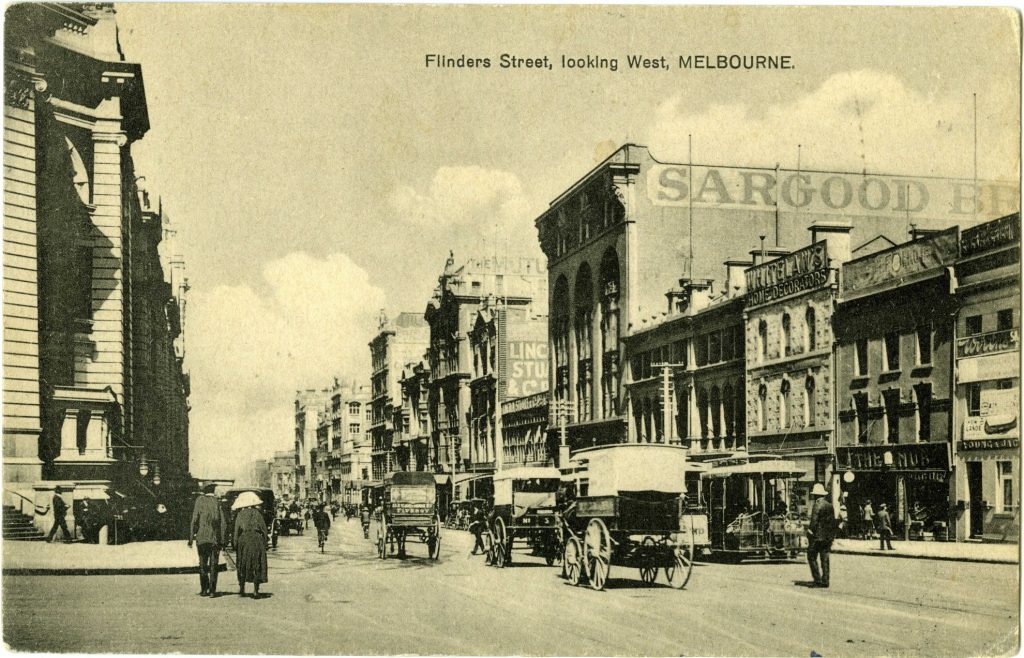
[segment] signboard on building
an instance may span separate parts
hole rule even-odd
[[[928,443],[856,446],[839,446],[836,450],[838,470],[867,471],[948,471],[950,467],[950,444],[944,442]]]
[[[1019,350],[1019,332],[1016,328],[1002,331],[991,332],[962,338],[957,341],[957,358],[967,358],[1002,352]]]
[[[548,386],[548,345],[546,341],[517,341],[509,340],[507,351],[507,361],[505,399],[527,396],[547,390]]]
[[[750,307],[766,304],[810,289],[821,287],[828,283],[829,262],[826,241],[821,241],[790,254],[746,270],[747,293],[746,304]]]
[[[968,440],[959,441],[958,450],[962,451],[981,450],[1012,449],[1019,449],[1020,443],[1018,438],[1012,439],[990,439]]]
[[[959,359],[957,363],[957,382],[961,384],[982,381],[1016,378],[1020,376],[1020,359],[1012,358],[998,354]]]
[[[1010,215],[980,225],[963,230],[961,237],[961,252],[963,257],[968,257],[982,252],[1020,242],[1020,215]]]
[[[984,217],[997,217],[1018,211],[1018,185],[1011,181],[979,181],[976,189],[972,181],[960,179],[882,175],[866,175],[859,173],[806,171],[718,166],[689,165],[683,164],[657,164],[649,169],[647,181],[647,197],[655,206],[731,207],[748,210],[774,210],[832,215],[872,215],[903,218],[928,217],[959,224],[975,215],[975,197],[978,202],[977,215]]]
[[[981,391],[979,415],[965,418],[963,426],[963,440],[1008,439],[1016,439],[1019,435],[1019,388],[1010,388],[1008,389],[993,389]]]
[[[953,264],[958,254],[957,228],[955,227],[939,233],[849,262],[843,266],[842,292],[845,294],[881,286],[890,282],[894,279],[905,279],[919,273]]]

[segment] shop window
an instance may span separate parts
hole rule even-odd
[[[804,427],[811,427],[815,425],[816,391],[816,385],[813,376],[808,376],[805,381],[804,402]]]
[[[1013,329],[1013,313],[1012,309],[1005,309],[997,312],[997,331],[1003,331]]]
[[[886,442],[892,444],[899,443],[900,433],[899,413],[898,409],[900,400],[900,393],[898,389],[883,391],[883,399],[885,410],[885,422]]]
[[[1000,486],[999,496],[997,503],[996,512],[1011,513],[1016,511],[1016,507],[1014,495],[1014,478],[1012,466],[1012,462],[1008,461],[999,461],[997,464]]]
[[[967,412],[968,416],[976,417],[981,415],[981,387],[979,383],[971,383],[973,384],[968,384],[966,392],[967,406]]]
[[[781,320],[782,330],[782,345],[784,354],[788,356],[792,353],[791,342],[791,321],[788,313],[784,313]]]
[[[966,335],[974,335],[982,333],[982,315],[975,315],[966,317],[965,325]]]
[[[916,333],[917,355],[917,365],[930,365],[932,362],[932,326],[930,324],[916,328]]]
[[[915,386],[915,393],[917,400],[917,419],[918,441],[929,441],[931,437],[930,427],[931,419],[932,388],[930,383],[923,383]]]
[[[856,368],[854,373],[858,376],[868,376],[868,339],[861,339],[856,341],[855,346],[855,362]]]
[[[887,371],[898,371],[900,368],[900,336],[898,332],[893,332],[885,335],[884,339],[885,361]]]
[[[764,320],[761,320],[758,325],[758,346],[759,362],[764,362],[767,358],[768,347],[767,334],[768,333],[767,324]]]
[[[811,351],[816,349],[816,318],[814,309],[810,307],[806,309],[804,329],[804,343],[805,351]]]

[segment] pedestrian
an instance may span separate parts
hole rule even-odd
[[[872,539],[874,535],[874,518],[875,514],[870,499],[866,499],[863,510],[862,519],[863,517],[863,534],[862,539]]]
[[[304,509],[304,513],[305,529],[309,529],[309,524],[312,516],[310,511],[308,505]]]
[[[879,510],[875,518],[875,523],[879,536],[880,550],[894,550],[891,541],[892,533],[890,516],[887,510],[887,505],[883,503],[879,505]]]
[[[369,527],[370,523],[370,510],[367,504],[363,503],[360,507],[360,520],[363,532],[364,538],[368,538]]]
[[[486,551],[483,540],[483,534],[486,529],[486,516],[482,505],[475,505],[473,511],[473,516],[468,528],[474,537],[474,545],[471,551],[471,555],[476,555],[478,547],[481,554]]]
[[[245,596],[245,583],[250,582],[254,584],[253,599],[260,599],[260,585],[268,581],[267,554],[266,550],[268,533],[265,521],[259,508],[262,504],[262,500],[254,491],[244,491],[234,502],[232,509],[237,511],[234,527],[234,542],[236,553],[236,567],[240,596]]]
[[[58,529],[62,530],[62,541],[66,543],[74,540],[74,536],[68,529],[66,518],[68,507],[61,495],[62,491],[61,487],[55,487],[51,507],[53,513],[54,521],[47,538],[47,542],[53,542]]]
[[[224,543],[226,532],[226,519],[215,493],[216,483],[208,482],[202,486],[202,494],[196,499],[193,509],[188,544],[188,548],[192,547],[194,541],[197,545],[201,591],[199,595],[216,598],[219,561],[219,553]]]
[[[331,515],[332,520],[336,520],[338,514],[339,508],[337,502],[333,502],[330,507]]]
[[[810,494],[815,498],[810,517],[810,522],[807,532],[809,540],[807,551],[807,558],[815,585],[819,587],[828,588],[830,581],[830,552],[836,533],[836,522],[835,511],[827,496],[827,491],[821,483],[815,483]]]
[[[331,519],[322,503],[317,510],[312,516],[312,519],[318,535],[318,545],[322,552],[323,552],[331,524]]]

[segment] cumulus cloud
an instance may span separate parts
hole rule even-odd
[[[837,73],[809,92],[775,104],[753,106],[744,102],[716,104],[701,108],[688,107],[683,93],[673,95],[658,107],[646,140],[659,157],[683,162],[687,157],[687,135],[693,134],[695,161],[710,163],[729,162],[753,165],[795,167],[798,143],[802,145],[801,165],[808,168],[874,172],[967,177],[972,176],[973,122],[971,98],[939,97],[914,90],[896,76],[871,70]],[[979,113],[978,142],[985,147],[979,150],[979,174],[982,178],[1015,177],[1017,158],[1016,130],[1009,130],[999,121],[988,121]]]
[[[425,192],[408,185],[398,186],[392,192],[389,202],[400,218],[414,224],[430,227],[450,227],[473,224],[491,226],[496,222],[500,225],[522,220],[530,211],[518,176],[504,171],[475,166],[445,166],[439,167]]]
[[[342,254],[333,254],[321,259],[302,253],[293,253],[268,263],[263,270],[263,286],[257,289],[249,286],[221,286],[195,292],[189,303],[187,361],[192,376],[191,459],[200,476],[238,476],[248,460],[270,457],[271,452],[291,447],[294,436],[293,405],[295,389],[327,385],[336,375],[347,381],[361,377],[369,368],[367,341],[373,330],[375,313],[385,305],[385,292],[370,283],[368,273]]]

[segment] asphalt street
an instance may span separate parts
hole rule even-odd
[[[517,555],[516,563],[501,570],[485,566],[481,558],[467,556],[471,542],[464,532],[445,532],[439,561],[426,559],[426,546],[410,542],[407,559],[378,560],[373,546],[363,538],[357,522],[338,521],[323,555],[317,551],[315,533],[283,538],[270,557],[270,579],[263,599],[239,598],[233,572],[221,573],[218,599],[198,597],[198,575],[115,576],[9,576],[4,578],[4,639],[11,649],[52,652],[306,654],[605,655],[717,655],[868,656],[891,655],[949,656],[1013,654],[1018,644],[1018,566],[834,555],[831,589],[809,588],[807,563],[698,564],[685,590],[641,584],[637,571],[613,566],[605,592],[572,586],[538,558]]]

